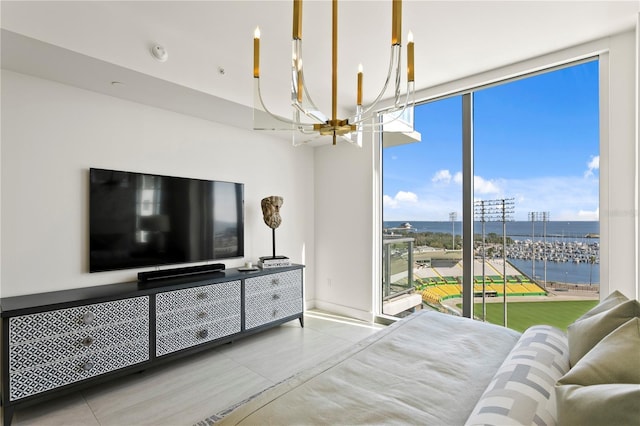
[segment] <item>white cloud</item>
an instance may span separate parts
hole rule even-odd
[[[581,176],[569,177],[564,176],[523,179],[501,179],[489,180],[476,176],[474,181],[476,198],[485,199],[514,198],[515,202],[513,220],[528,221],[528,212],[549,212],[551,221],[561,220],[571,221],[580,220],[598,220],[599,190],[598,179],[585,179]],[[410,221],[447,221],[451,211],[462,212],[462,188],[458,186],[444,185],[428,181],[426,185],[407,188],[393,196],[384,196],[385,220]],[[452,182],[461,182],[461,173],[455,173],[452,178]]]
[[[397,207],[397,203],[394,199],[387,195],[383,195],[383,207],[386,208],[392,208],[392,209]]]
[[[400,191],[393,197],[386,195],[383,196],[383,206],[395,209],[400,207],[404,204],[414,204],[418,202],[418,197],[415,193],[406,191]]]
[[[462,172],[457,172],[454,176],[454,178],[453,179],[456,184],[462,185],[462,179],[463,177]]]
[[[449,170],[444,169],[436,172],[432,178],[432,182],[437,183],[444,183],[448,184],[451,182],[452,178],[451,174]]]
[[[479,194],[499,194],[502,192],[496,180],[486,180],[479,176],[474,176],[474,193]],[[453,177],[453,182],[461,186],[463,182],[463,177],[462,172],[457,172]]]
[[[515,198],[515,220],[527,220],[528,212],[549,212],[551,221],[562,220],[598,220],[599,191],[597,179],[585,179],[577,177],[544,177],[540,178],[509,180],[500,183],[505,190],[505,197],[510,198]]]
[[[400,202],[411,202],[413,203],[417,202],[418,198],[416,194],[411,192],[400,191],[396,194],[395,199]]]
[[[501,191],[495,182],[491,180],[486,180],[479,176],[474,176],[474,194],[492,194],[496,195],[502,192]]]
[[[582,220],[591,221],[595,221],[599,220],[599,208],[597,208],[593,211],[588,211],[582,210],[578,211],[578,217]]]
[[[584,172],[584,177],[586,178],[594,176],[594,171],[600,170],[599,169],[599,155],[597,156],[592,156],[590,161],[587,164],[588,169]]]

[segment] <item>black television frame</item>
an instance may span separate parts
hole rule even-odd
[[[88,265],[90,273],[173,265],[180,266],[196,263],[244,257],[244,184],[240,183],[98,168],[89,168],[89,217],[88,226],[89,242]],[[155,215],[144,215],[141,198],[143,190],[160,191],[158,197],[162,200],[151,207],[157,210]],[[225,217],[236,217],[224,224],[215,220],[221,206]],[[151,249],[150,241],[140,241],[145,238],[149,239],[154,236],[155,249]],[[149,182],[158,187],[148,188]],[[141,237],[146,231],[147,237]]]

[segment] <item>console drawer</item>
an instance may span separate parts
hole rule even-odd
[[[239,311],[238,315],[213,321],[205,322],[184,327],[180,329],[173,328],[172,331],[157,335],[156,346],[156,356],[160,356],[164,355],[214,340],[237,333],[241,332],[241,321]]]
[[[240,297],[232,302],[226,301],[208,305],[195,306],[183,309],[160,313],[157,314],[156,331],[159,335],[164,334],[180,329],[192,327],[199,325],[234,317],[240,318],[241,307],[240,304]]]
[[[27,341],[38,340],[48,337],[69,333],[88,330],[106,325],[130,321],[135,318],[148,317],[149,309],[149,296],[132,298],[113,301],[102,303],[50,311],[9,318],[9,341],[10,345]]]
[[[114,324],[101,327],[96,327],[78,332],[70,333],[33,341],[10,345],[9,350],[9,370],[12,372],[34,367],[43,364],[49,364],[65,359],[94,353],[112,347],[137,342],[141,344],[149,340],[149,321],[147,316],[146,318],[137,318],[127,323]]]
[[[245,279],[245,293],[247,297],[260,293],[269,292],[274,290],[285,289],[289,288],[293,289],[297,288],[302,293],[302,274],[301,270],[292,270],[283,272],[251,278]]]
[[[246,295],[246,310],[252,310],[264,306],[268,306],[294,300],[302,299],[302,289],[300,285],[295,286],[277,287],[257,293],[256,292]]]
[[[148,338],[137,341],[117,346],[112,346],[102,350],[65,359],[61,359],[57,362],[41,364],[35,367],[20,369],[9,374],[10,401],[13,401],[106,373],[149,360]]]
[[[240,300],[240,281],[236,280],[217,284],[213,284],[166,292],[156,294],[156,311],[159,313],[172,311],[183,308],[192,307],[196,305],[208,305],[225,300],[230,302],[234,300]]]
[[[245,321],[245,328],[249,329],[270,323],[271,322],[294,315],[299,314],[303,312],[303,301],[301,297],[300,299],[290,300],[275,304],[247,306]]]

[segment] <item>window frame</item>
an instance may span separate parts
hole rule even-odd
[[[474,194],[473,179],[474,174],[473,161],[474,156],[473,137],[473,94],[478,91],[593,61],[599,61],[599,110],[600,131],[599,152],[608,151],[609,143],[608,131],[609,95],[609,54],[603,42],[599,41],[519,63],[485,73],[431,88],[416,94],[416,105],[437,101],[456,96],[462,96],[463,109],[462,150],[462,163],[463,183],[462,187],[463,205],[462,218],[463,264],[471,266],[463,268],[462,303],[464,317],[474,318],[473,277]],[[374,298],[375,313],[377,320],[385,322],[399,319],[382,313],[382,264],[381,257],[383,220],[382,187],[383,174],[382,165],[383,136],[381,131],[376,140],[378,148],[376,152],[377,169],[375,186],[377,190],[378,198],[377,202],[378,210],[374,216],[378,223],[378,234],[375,239],[379,248],[374,259]],[[609,178],[607,174],[600,172],[600,206],[607,200],[608,194],[601,189],[608,187]],[[601,268],[599,279],[601,295],[610,293],[609,283],[603,280],[603,268]],[[598,218],[601,228],[608,226],[608,216],[602,216]],[[604,154],[604,167],[606,172],[608,157]],[[608,238],[603,246],[608,247]],[[601,249],[603,239],[601,230]],[[601,169],[603,161],[601,157]]]

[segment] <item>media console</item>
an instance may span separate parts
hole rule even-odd
[[[4,426],[10,425],[15,407],[31,404],[123,375],[146,369],[153,365],[213,347],[295,319],[304,327],[303,264],[286,267],[246,272],[233,269],[166,279],[158,287],[134,282],[5,298],[0,299],[2,323],[1,340],[2,405]]]

